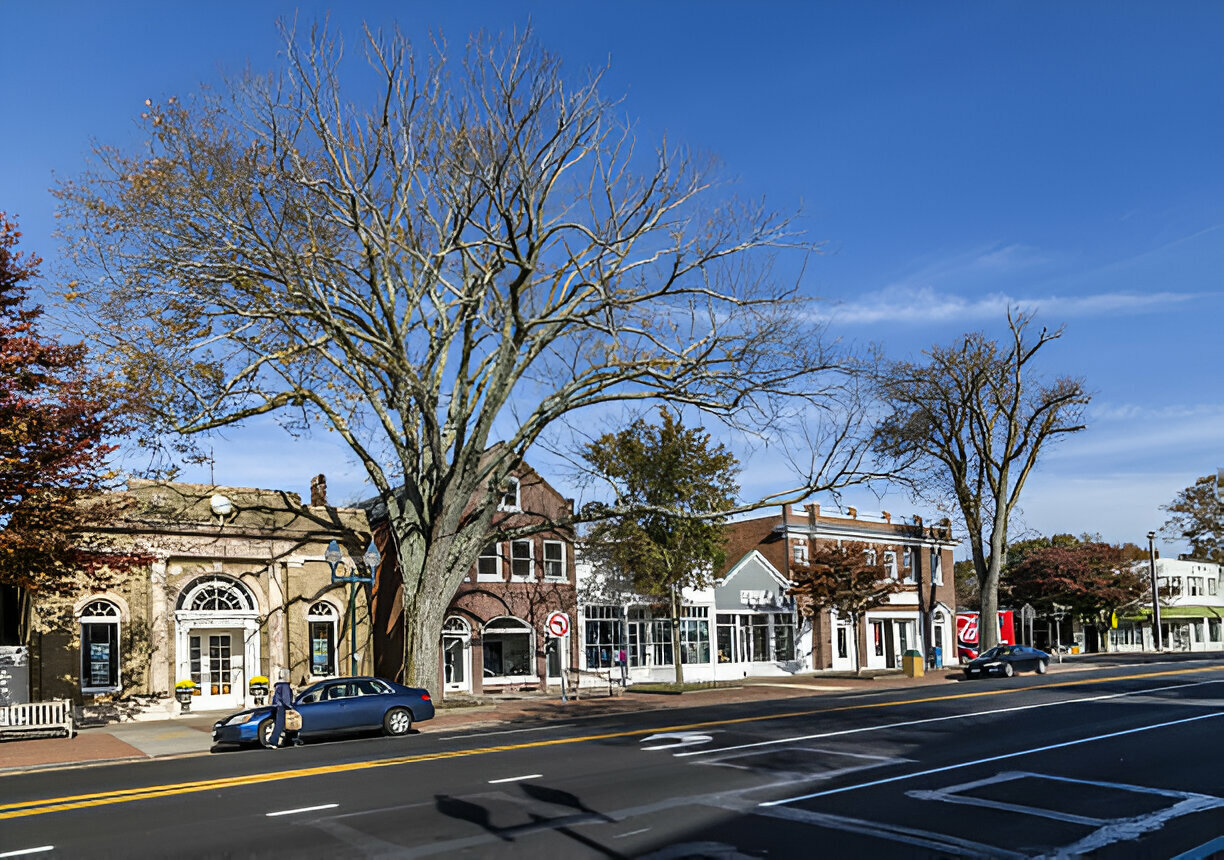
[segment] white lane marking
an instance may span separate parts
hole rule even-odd
[[[569,723],[571,724],[551,724],[544,726],[506,730],[462,734],[461,737],[465,738],[480,737],[498,735],[549,730],[572,727],[577,724]]]
[[[641,739],[640,744],[652,741],[670,741],[666,743],[659,743],[652,746],[639,747],[644,750],[674,749],[689,746],[698,745],[711,742],[713,739],[711,735],[694,732],[666,732],[651,735]]]
[[[44,853],[53,850],[55,846],[49,845],[9,851],[0,853],[0,858],[14,857],[39,853]]]
[[[615,835],[612,837],[618,839],[620,838],[624,838],[646,832],[650,830],[650,827],[648,827],[620,834]]]
[[[494,784],[507,783],[533,779],[542,778],[542,774],[528,774],[530,775],[525,775],[499,779],[489,780],[487,784]]]
[[[1191,723],[1196,721],[1224,716],[1224,711],[1144,726],[1008,753],[873,781],[779,800],[760,803],[759,806],[770,807],[891,783],[1023,756],[1124,736],[1146,731]]]
[[[334,808],[338,807],[339,803],[332,803],[306,807],[266,813],[266,817],[274,817],[301,813]]]
[[[1133,696],[1145,696],[1154,692],[1224,682],[1224,678],[1205,681],[1172,685],[1139,691],[1115,693],[995,709],[891,723],[875,726],[868,726],[752,743],[734,746],[675,753],[676,758],[701,755],[713,755],[730,751],[828,738],[838,736],[885,730],[918,725],[1036,709],[1076,703],[1100,701]],[[1174,699],[1170,704],[1182,704]]]

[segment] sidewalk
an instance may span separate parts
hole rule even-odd
[[[794,676],[744,678],[737,685],[677,694],[643,692],[631,686],[623,695],[609,697],[605,688],[583,691],[581,699],[562,702],[558,694],[529,693],[475,698],[461,706],[439,701],[435,718],[417,727],[426,734],[482,729],[494,731],[506,725],[543,724],[619,714],[804,697],[827,693],[900,688],[948,688],[963,678],[958,667],[932,670],[919,678],[908,678],[896,671],[856,677],[852,673],[810,672]],[[34,769],[81,766],[109,762],[207,754],[212,748],[211,732],[214,721],[234,711],[196,713],[164,720],[121,723],[81,729],[75,739],[57,738],[0,741],[0,775]],[[1089,668],[1105,668],[1101,663],[1080,658],[1051,666],[1050,674]]]

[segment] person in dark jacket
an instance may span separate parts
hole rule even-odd
[[[293,706],[293,692],[288,680],[289,676],[288,669],[278,669],[271,702],[275,716],[273,731],[269,739],[268,748],[275,749],[279,747],[282,735],[285,731],[286,711]],[[294,731],[293,740],[295,745],[301,743]]]

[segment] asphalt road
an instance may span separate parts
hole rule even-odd
[[[655,712],[490,733],[418,734],[399,739],[370,738],[302,747],[0,777],[0,857],[250,856],[697,857],[1013,857],[1093,855],[1099,857],[1210,857],[1224,831],[1224,662],[1217,659],[1031,676],[885,691]]]

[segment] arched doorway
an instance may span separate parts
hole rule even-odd
[[[457,616],[453,616],[446,619],[443,626],[442,639],[444,686],[445,690],[471,692],[471,627],[467,621]]]
[[[254,598],[244,585],[232,578],[217,574],[197,578],[187,585],[180,594],[175,608],[176,681],[191,679],[198,687],[197,707],[202,710],[241,707],[245,703],[248,677],[260,672],[259,612]]]

